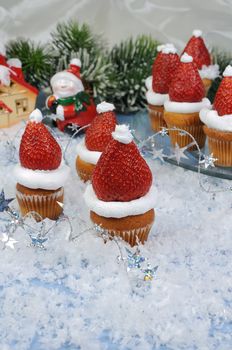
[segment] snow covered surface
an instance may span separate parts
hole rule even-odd
[[[141,247],[141,255],[148,258],[152,266],[159,265],[154,281],[143,282],[139,270],[131,271],[127,273],[123,265],[116,262],[119,251],[117,245],[112,241],[106,244],[91,230],[72,243],[67,240],[67,225],[61,224],[50,234],[44,251],[27,246],[24,231],[19,228],[14,238],[19,241],[13,250],[7,248],[0,253],[1,270],[0,277],[0,349],[5,350],[76,350],[80,349],[103,350],[160,350],[231,349],[232,339],[232,297],[231,276],[232,245],[231,192],[219,193],[215,196],[202,191],[199,185],[197,174],[166,163],[162,164],[159,160],[148,160],[154,175],[154,183],[158,191],[155,223],[145,246]],[[75,232],[78,228],[78,215],[89,223],[88,211],[81,196],[87,186],[79,180],[75,172],[76,145],[80,138],[73,141],[71,148],[67,151],[67,158],[72,168],[71,178],[65,189],[65,212],[71,219]],[[1,137],[0,160],[0,179],[7,198],[14,196],[14,181],[12,171],[15,164],[8,161],[4,146],[6,137],[0,132]],[[230,183],[224,180],[211,179],[217,188]],[[59,139],[64,147],[70,137],[59,133]],[[6,221],[6,214],[0,213],[0,227],[2,231]],[[12,135],[17,132],[18,126],[5,131]],[[124,254],[126,245],[123,241],[120,245]],[[133,118],[128,117],[127,122],[133,126]],[[16,141],[18,145],[21,130]]]

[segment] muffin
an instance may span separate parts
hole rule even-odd
[[[226,68],[223,74],[223,79],[216,94],[212,110],[212,106],[205,108],[200,111],[200,119],[205,125],[203,129],[208,138],[208,145],[210,153],[213,153],[213,157],[217,159],[215,163],[216,165],[226,167],[232,167],[232,66],[230,65],[226,67]]]
[[[167,126],[163,118],[164,103],[168,97],[168,92],[170,83],[172,79],[174,73],[179,63],[179,58],[176,52],[176,48],[171,44],[167,44],[159,47],[160,51],[157,56],[154,62],[152,70],[152,76],[146,79],[146,86],[148,90],[146,93],[146,97],[148,104],[148,110],[152,129],[157,132],[161,130],[161,128]]]
[[[200,148],[204,146],[206,137],[203,131],[203,124],[199,117],[199,113],[202,108],[210,106],[209,99],[205,98],[204,87],[195,63],[193,62],[193,58],[186,53],[184,53],[181,57],[180,63],[171,82],[169,89],[169,96],[164,105],[164,118],[167,124],[168,128],[178,128],[186,131],[192,135],[196,140]],[[181,147],[186,146],[193,141],[189,135],[180,135],[179,130],[169,130],[170,139],[173,146],[177,144]]]
[[[62,163],[62,152],[59,145],[42,122],[42,113],[37,109],[31,113],[23,135],[21,140],[19,152],[20,164],[16,165],[14,172],[16,183],[16,197],[18,201],[21,212],[23,216],[32,211],[40,215],[34,216],[39,222],[39,216],[43,219],[48,218],[56,220],[62,212],[62,207],[58,202],[63,203],[64,197],[64,190],[63,186],[68,178],[69,172],[69,167]]]
[[[211,55],[210,54],[206,46],[202,37],[202,31],[198,30],[194,30],[192,35],[183,51],[183,53],[185,52],[191,56],[192,56],[194,61],[196,64],[203,82],[205,91],[205,95],[207,95],[208,91],[212,84],[213,80],[219,76],[219,67],[217,64],[213,64]]]
[[[78,144],[77,148],[76,169],[79,176],[84,182],[90,180],[91,180],[92,174],[96,164],[102,153],[108,144],[112,139],[112,133],[115,129],[116,123],[116,117],[114,112],[113,112],[115,108],[113,104],[105,102],[103,102],[97,105],[97,114],[93,121],[89,127],[86,132],[85,138]]]
[[[93,223],[98,225],[107,230],[111,236],[119,236],[133,247],[139,242],[144,243],[147,239],[155,217],[154,207],[155,203],[155,190],[152,184],[152,174],[150,169],[146,162],[142,157],[137,147],[133,141],[133,137],[127,125],[117,125],[114,132],[112,134],[113,138],[101,156],[94,170],[92,178],[92,183],[87,186],[84,196],[86,203],[90,210],[90,216]]]

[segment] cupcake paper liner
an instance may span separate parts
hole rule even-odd
[[[16,190],[16,197],[18,201],[22,215],[24,216],[29,212],[33,211],[39,214],[43,219],[47,218],[55,220],[59,217],[63,210],[57,201],[63,203],[64,195],[64,191],[63,187],[50,194],[42,195],[35,192],[38,190],[34,190],[35,194],[27,194],[20,191]],[[34,218],[38,221],[40,219]]]
[[[205,96],[207,96],[209,90],[212,84],[212,80],[211,79],[203,78],[202,81],[204,86],[205,92]]]
[[[162,106],[156,106],[148,104],[148,111],[150,119],[152,129],[157,132],[161,130],[162,128],[167,126],[163,116],[164,107]]]
[[[186,131],[194,137],[200,148],[204,148],[206,137],[203,130],[203,124],[200,120],[199,113],[195,113],[183,114],[164,111],[164,118],[167,124],[168,128],[178,128]],[[176,143],[182,148],[189,144],[193,141],[191,137],[187,135],[180,135],[179,131],[169,130],[169,134],[172,144],[175,148]],[[194,146],[188,149],[193,150],[197,148]]]
[[[204,130],[206,134],[208,137],[208,144],[210,153],[212,153],[214,158],[217,158],[217,161],[215,161],[215,164],[219,166],[226,167],[232,167],[232,132],[225,132],[210,128],[204,126]]]
[[[76,169],[77,173],[79,176],[84,182],[89,181],[92,179],[92,176],[95,166],[94,164],[88,163],[84,161],[78,156],[77,155],[76,162]]]
[[[149,233],[153,224],[149,224],[144,227],[131,230],[119,231],[112,230],[108,230],[109,234],[113,236],[117,236],[121,237],[124,241],[128,242],[132,247],[138,244],[139,241],[140,243],[144,244],[146,240],[147,241]]]

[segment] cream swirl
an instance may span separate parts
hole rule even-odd
[[[201,109],[210,107],[210,102],[207,98],[203,98],[202,101],[198,102],[180,102],[170,101],[170,99],[169,99],[164,103],[164,107],[167,112],[180,113],[191,113],[200,112]]]
[[[101,216],[108,218],[112,217],[113,218],[121,218],[123,217],[143,214],[148,211],[154,208],[156,204],[156,194],[157,192],[154,186],[151,187],[148,193],[144,196],[134,200],[127,202],[106,202],[98,199],[95,193],[91,184],[88,185],[84,194],[84,198],[87,205],[90,210]]]
[[[93,165],[97,164],[98,161],[102,153],[103,152],[95,151],[88,150],[85,144],[85,139],[83,139],[77,146],[77,155],[84,161],[88,163],[95,164]]]
[[[206,78],[207,79],[213,80],[219,76],[220,75],[219,71],[219,67],[218,64],[213,64],[215,65],[208,65],[210,66],[203,65],[201,69],[201,70],[198,71],[202,79]]]
[[[70,168],[65,164],[61,164],[60,167],[54,170],[34,170],[25,168],[19,164],[17,164],[14,169],[14,174],[16,181],[20,184],[24,186],[32,189],[36,189],[55,190],[61,187],[65,184],[70,172]]]
[[[210,128],[216,129],[222,131],[228,132],[232,132],[232,113],[231,115],[227,115],[219,116],[217,111],[209,108],[203,108],[200,112],[200,118],[202,122]]]

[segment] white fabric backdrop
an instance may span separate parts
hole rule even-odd
[[[49,37],[49,33],[55,26],[58,21],[66,20],[70,18],[75,18],[80,21],[86,22],[90,24],[96,32],[103,33],[110,45],[115,43],[128,36],[143,33],[149,34],[163,42],[172,41],[181,49],[189,37],[193,29],[198,28],[203,30],[210,46],[217,46],[225,48],[229,51],[232,51],[232,30],[231,26],[232,12],[232,0],[114,0],[0,0],[0,32],[2,41],[19,36],[29,37],[36,40],[46,41]]]

